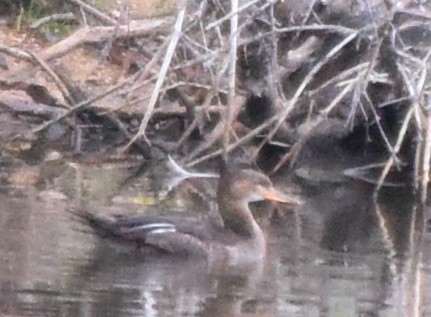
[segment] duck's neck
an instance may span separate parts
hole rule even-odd
[[[260,238],[263,234],[258,224],[254,218],[246,202],[239,202],[233,203],[229,201],[221,201],[219,207],[221,216],[223,220],[225,228],[239,235],[244,237],[253,239]]]

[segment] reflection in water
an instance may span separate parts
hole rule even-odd
[[[393,305],[391,313],[402,313],[406,316],[422,316],[421,310],[421,300],[423,300],[423,295],[421,291],[421,274],[424,227],[424,222],[423,211],[420,205],[416,206],[412,197],[408,197],[405,192],[387,192],[383,191],[381,197],[380,201],[376,203],[375,208],[389,260],[388,264],[390,271],[390,285],[388,288],[388,296],[387,301]]]
[[[268,260],[260,265],[245,267],[209,267],[205,262],[164,256],[143,256],[130,251],[123,251],[112,248],[90,234],[65,211],[72,201],[57,199],[61,195],[48,195],[54,191],[63,191],[74,202],[85,203],[89,198],[98,209],[113,208],[138,209],[142,212],[156,211],[154,207],[140,203],[133,205],[130,201],[147,201],[133,197],[152,195],[163,208],[192,211],[192,206],[207,210],[201,197],[214,197],[213,191],[198,194],[201,188],[214,189],[214,183],[189,182],[168,195],[159,195],[157,179],[163,179],[159,169],[153,167],[149,176],[133,178],[136,169],[128,168],[104,170],[87,166],[82,170],[75,166],[54,174],[55,178],[45,180],[43,189],[28,188],[0,194],[0,315],[29,316],[310,316],[426,316],[431,314],[431,307],[426,303],[431,283],[430,249],[431,235],[423,230],[421,215],[405,192],[391,190],[384,193],[376,205],[370,200],[372,187],[359,183],[322,186],[318,192],[307,194],[307,203],[295,212],[278,213],[271,219],[262,218],[270,243]],[[271,206],[260,204],[258,208],[268,210]]]

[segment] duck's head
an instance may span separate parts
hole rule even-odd
[[[260,172],[250,169],[244,169],[238,166],[232,165],[222,167],[218,189],[218,199],[223,201],[227,200],[231,202],[237,202],[240,204],[264,200],[268,200],[273,201],[290,204],[299,204],[300,202],[297,197],[283,193],[274,187],[269,177]]]

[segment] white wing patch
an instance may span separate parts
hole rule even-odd
[[[174,227],[172,228],[156,229],[153,230],[148,233],[150,234],[158,234],[169,233],[176,232],[176,228]]]
[[[151,223],[138,226],[132,228],[128,230],[126,231],[128,232],[141,231],[147,231],[148,234],[158,234],[170,232],[176,232],[177,230],[174,224],[170,223],[163,222],[159,223]]]

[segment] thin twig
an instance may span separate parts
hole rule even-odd
[[[40,58],[37,54],[16,48],[11,48],[0,44],[0,50],[15,57],[22,59],[34,65],[38,65],[49,75],[56,85],[62,94],[64,98],[67,107],[72,107],[69,102],[68,98],[69,94],[66,87],[63,82],[56,74],[47,63]]]
[[[421,184],[421,202],[426,203],[428,185],[430,178],[429,171],[430,173],[431,146],[431,98],[428,96],[424,96],[425,90],[425,85],[428,73],[427,71],[428,69],[427,65],[428,61],[431,56],[431,50],[429,50],[424,60],[424,64],[420,71],[420,75],[416,87],[417,90],[416,95],[416,99],[420,102],[422,102],[421,110],[425,117],[424,122],[424,126],[425,128],[423,132],[425,134],[424,139],[425,140],[424,144],[421,173],[422,171]]]
[[[99,43],[108,40],[112,37],[113,32],[117,29],[117,38],[130,38],[147,34],[170,24],[172,19],[166,17],[165,18],[140,20],[141,21],[133,20],[127,25],[122,25],[118,27],[112,26],[83,27],[64,39],[44,51],[39,53],[40,57],[45,60],[61,56],[74,49],[84,44]]]
[[[377,113],[375,107],[372,103],[371,99],[368,94],[369,93],[364,93],[365,98],[369,104],[371,110],[375,119],[376,124],[387,148],[389,153],[393,156],[395,161],[398,167],[398,158],[397,158],[393,148],[381,124],[380,119],[380,118]]]
[[[49,23],[55,21],[73,21],[76,19],[74,14],[71,12],[67,13],[57,14],[53,14],[49,16],[44,17],[32,23],[30,26],[31,29],[36,29],[43,25],[44,24]]]
[[[127,98],[129,98],[129,95],[134,91],[141,88],[146,85],[148,85],[148,80],[153,80],[153,78],[147,79],[142,82],[138,81],[142,78],[146,78],[154,66],[160,59],[164,50],[168,44],[169,41],[165,41],[160,47],[151,59],[145,66],[138,76],[135,78],[135,82],[133,86],[128,90],[126,92]],[[157,78],[157,76],[154,77]]]
[[[207,149],[215,143],[221,139],[222,139],[226,128],[231,129],[231,126],[225,123],[226,119],[222,118],[205,138],[205,142],[201,144],[197,147],[187,156],[187,161],[195,157]],[[234,101],[231,105],[233,114],[231,115],[236,118],[244,102],[243,96],[236,96]],[[228,150],[223,154],[227,154],[229,152]]]
[[[228,153],[240,146],[248,142],[258,135],[263,131],[276,122],[278,116],[274,115],[259,126],[251,131],[243,137],[239,139],[234,143],[229,145],[227,149]],[[218,156],[224,152],[220,149],[201,157],[191,162],[187,163],[186,167],[191,167],[195,165]]]
[[[255,4],[262,0],[253,0],[248,2],[240,8],[236,7],[236,10],[233,10],[228,14],[224,16],[218,20],[211,23],[205,28],[205,31],[209,31],[211,29],[220,25],[224,22],[230,19],[235,16],[238,16],[239,13],[247,9]]]
[[[126,148],[132,144],[142,135],[147,142],[149,143],[145,135],[145,131],[150,120],[162,86],[173,55],[179,39],[181,35],[181,31],[186,9],[187,5],[187,0],[183,0],[179,10],[170,43],[167,50],[155,87],[147,108],[145,115],[142,121],[138,131],[135,135],[130,141],[127,145]]]
[[[379,54],[382,41],[381,39],[373,46],[370,53],[371,55],[370,61],[367,66],[366,71],[362,73],[362,76],[360,76],[356,86],[353,95],[350,108],[350,112],[348,116],[347,123],[353,124],[353,120],[355,116],[357,107],[360,103],[361,97],[366,90],[371,79],[372,73],[375,68]],[[372,43],[371,46],[375,43]]]
[[[210,92],[203,103],[202,108],[206,110],[200,111],[194,111],[196,112],[195,117],[190,125],[183,134],[179,140],[178,139],[177,145],[175,148],[176,152],[179,148],[181,148],[184,143],[195,129],[196,129],[198,125],[202,119],[204,114],[203,111],[208,112],[208,109],[210,105],[211,101],[214,96],[212,92]]]
[[[293,110],[299,98],[307,86],[322,67],[338,52],[346,45],[354,39],[358,34],[357,32],[349,35],[331,50],[320,62],[316,64],[310,72],[309,72],[296,91],[293,97],[288,101],[283,110],[279,115],[276,123],[273,129],[268,133],[266,137],[259,146],[258,151],[272,138],[282,125],[291,111]]]
[[[329,114],[336,106],[340,104],[344,97],[350,92],[351,92],[354,86],[354,82],[350,85],[345,87],[321,113],[319,117],[312,123],[307,131],[301,138],[292,148],[291,150],[284,155],[273,169],[272,172],[273,173],[279,170],[287,161],[291,159],[292,163],[295,159],[300,151],[300,150],[305,143],[312,134],[312,132],[326,120]]]
[[[229,80],[229,87],[227,112],[225,116],[224,122],[225,126],[224,125],[223,147],[224,159],[227,160],[227,148],[229,144],[229,133],[231,125],[234,119],[233,117],[234,113],[233,106],[235,95],[236,70],[237,58],[237,50],[238,32],[237,34],[238,26],[238,14],[233,14],[231,18],[230,46],[229,57],[229,70],[228,74]],[[231,0],[231,13],[238,11],[238,0]]]
[[[31,54],[28,53],[28,52],[18,48],[12,47],[7,46],[0,43],[0,52],[7,54],[16,58],[24,60],[33,64],[37,63],[36,62]]]
[[[54,123],[59,121],[69,116],[78,110],[82,109],[95,102],[117,91],[134,80],[135,77],[139,75],[137,72],[136,74],[117,84],[111,87],[107,90],[98,95],[81,102],[71,108],[64,114],[56,118],[42,124],[32,130],[32,133],[38,133],[44,130],[50,126]]]
[[[414,111],[414,106],[410,107],[406,115],[402,125],[398,134],[398,137],[396,143],[394,147],[394,153],[398,153],[400,149],[408,128],[411,119]],[[388,174],[393,165],[395,160],[395,156],[392,155],[388,160],[379,178],[378,183],[376,189],[376,193],[378,192],[383,185]]]
[[[34,59],[41,67],[44,71],[48,73],[48,74],[54,82],[62,94],[64,99],[65,105],[69,108],[70,108],[74,105],[70,103],[70,99],[69,97],[71,94],[67,91],[67,87],[64,83],[51,68],[48,64],[43,61],[39,56],[33,53],[29,52],[29,53]]]
[[[364,166],[360,166],[351,168],[344,169],[343,171],[343,175],[351,178],[364,181],[374,185],[378,184],[378,180],[375,179],[368,176],[364,175],[364,172],[366,172],[370,170],[373,170],[384,167],[386,163],[371,163],[373,164],[368,164]],[[387,187],[402,187],[406,184],[402,183],[396,182],[385,182],[381,185]]]
[[[358,30],[338,25],[332,25],[328,24],[324,25],[318,24],[314,24],[312,25],[300,26],[296,26],[281,28],[277,28],[274,30],[278,33],[285,33],[303,31],[323,31],[339,33],[348,35],[351,34],[357,34]]]
[[[111,25],[115,25],[116,23],[116,21],[105,14],[99,10],[95,8],[80,0],[68,0],[71,2],[77,5],[81,8],[85,10],[94,16],[106,23]]]
[[[368,67],[369,62],[365,62],[358,65],[352,67],[340,73],[334,77],[333,77],[318,87],[313,90],[309,91],[310,96],[313,96],[321,92],[321,90],[322,90],[330,85],[338,82],[338,83],[342,80],[352,75],[362,72],[362,70]]]
[[[421,181],[421,202],[424,203],[426,202],[428,185],[430,178],[430,174],[429,176],[430,170],[431,148],[431,114],[428,110],[426,114],[426,119],[424,123],[425,127],[425,132],[424,130],[425,137],[423,153],[422,165],[421,174],[422,174]]]

